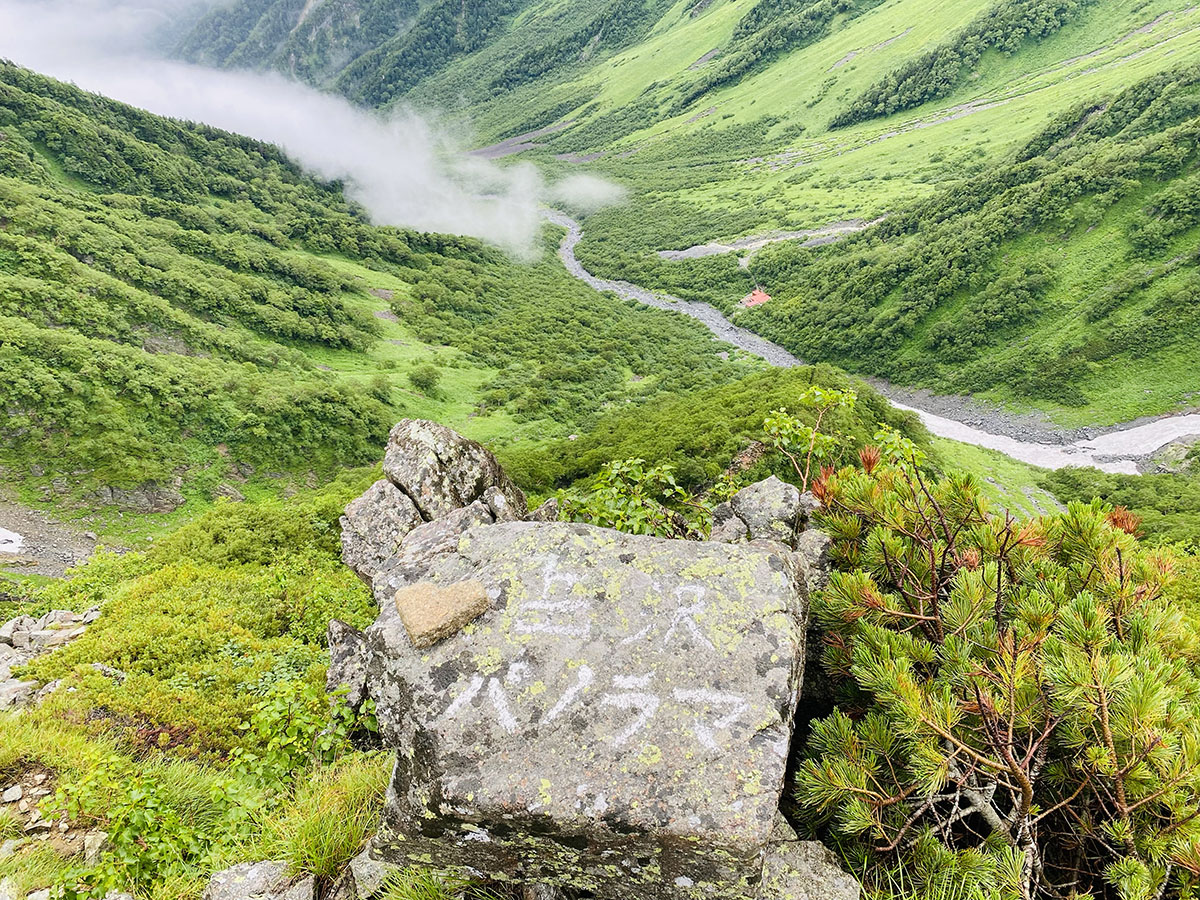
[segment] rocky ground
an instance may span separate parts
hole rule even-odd
[[[19,553],[0,553],[0,568],[30,574],[59,577],[69,568],[86,560],[95,549],[97,538],[94,533],[82,532],[55,520],[46,514],[10,500],[0,498],[0,527],[20,535],[23,539]]]

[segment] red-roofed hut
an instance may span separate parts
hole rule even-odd
[[[764,291],[757,286],[752,292],[742,299],[741,304],[743,307],[750,308],[764,304],[770,301],[771,297]]]

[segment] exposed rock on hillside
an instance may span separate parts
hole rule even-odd
[[[433,520],[481,499],[487,502],[490,496],[502,498],[521,518],[527,513],[526,497],[504,472],[493,455],[483,446],[460,435],[448,428],[428,421],[402,420],[390,433],[383,466],[386,477],[410,497],[426,520]]]
[[[780,545],[725,545],[637,537],[579,524],[508,523],[467,529],[454,549],[430,557],[408,590],[478,590],[491,604],[477,623],[428,649],[416,650],[395,603],[383,603],[378,621],[367,632],[367,690],[374,699],[384,743],[402,750],[376,851],[386,861],[474,867],[494,877],[561,884],[607,896],[638,894],[672,896],[744,896],[759,877],[781,792],[803,666],[803,624],[807,596],[803,566]]]
[[[523,519],[528,513],[525,496],[504,472],[489,450],[436,423],[419,420],[402,420],[390,432],[384,463],[385,479],[376,483],[362,496],[349,505],[342,520],[343,561],[369,585],[386,560],[395,556],[407,534],[420,526],[478,502],[488,521],[509,521]]]
[[[489,878],[546,884],[609,898],[738,898],[758,896],[760,882],[771,884],[771,897],[857,897],[857,885],[834,865],[830,869],[822,847],[797,841],[778,813],[804,667],[809,567],[796,547],[815,502],[776,479],[745,489],[723,512],[725,523],[741,523],[734,543],[671,541],[570,523],[507,520],[496,493],[526,517],[525,501],[497,465],[458,436],[436,438],[451,454],[428,450],[423,422],[393,430],[386,471],[423,513],[445,512],[403,535],[391,556],[377,564],[372,583],[381,614],[364,635],[338,622],[331,626],[330,686],[347,685],[352,706],[372,697],[384,745],[398,749],[398,760],[373,855],[384,862],[474,871]],[[425,461],[404,457],[405,445]],[[391,492],[373,490],[375,503]]]
[[[12,676],[12,669],[27,663],[39,655],[66,644],[83,634],[89,624],[99,616],[99,610],[94,608],[80,614],[65,610],[53,610],[36,619],[29,616],[19,616],[0,625],[0,710],[29,703],[40,693],[47,693],[53,689],[54,683],[44,686],[39,693],[37,682],[22,680]]]

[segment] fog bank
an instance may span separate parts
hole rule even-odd
[[[159,114],[197,121],[280,145],[295,160],[320,178],[345,181],[349,197],[368,209],[375,223],[476,236],[522,256],[530,253],[540,224],[540,205],[564,201],[583,213],[621,199],[620,189],[600,179],[583,175],[549,186],[530,163],[503,167],[465,154],[449,133],[411,110],[381,116],[277,75],[217,70],[166,60],[152,50],[166,29],[214,4],[209,0],[0,0],[0,56],[32,69]]]

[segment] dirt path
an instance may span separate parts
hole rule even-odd
[[[0,499],[0,571],[7,570],[20,573],[60,577],[70,567],[86,560],[93,552],[97,542],[94,534],[80,532],[55,520],[43,513],[9,500]]]
[[[1090,466],[1112,473],[1138,474],[1141,461],[1181,437],[1200,435],[1200,413],[1155,417],[1115,426],[1065,430],[1041,416],[1014,415],[988,407],[970,398],[938,395],[925,391],[899,388],[879,379],[866,379],[898,408],[916,413],[932,434],[1000,452],[1025,463],[1048,468]],[[587,271],[575,256],[575,249],[584,234],[580,223],[560,211],[546,211],[545,219],[568,230],[559,247],[559,256],[569,273],[595,288],[660,309],[678,312],[698,320],[720,339],[777,367],[793,367],[804,363],[782,347],[728,321],[720,311],[708,304],[687,301],[625,282],[600,278]]]

